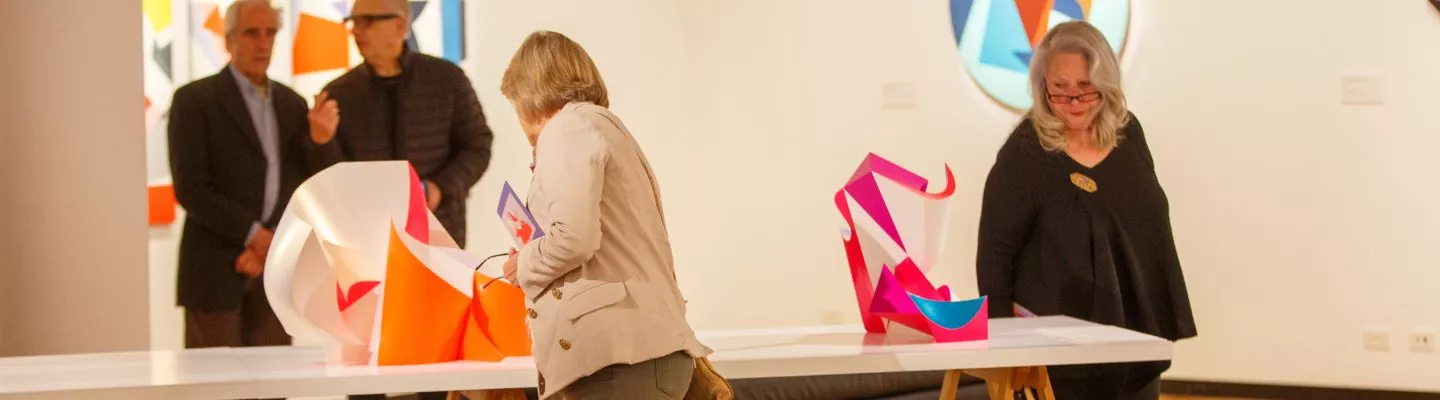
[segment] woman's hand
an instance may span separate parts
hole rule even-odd
[[[519,284],[516,273],[518,259],[516,250],[512,248],[506,261],[503,266],[503,277],[512,283],[517,285]]]

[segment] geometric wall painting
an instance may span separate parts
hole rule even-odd
[[[347,43],[349,37],[343,24],[308,14],[301,13],[296,24],[296,33],[293,49],[293,74],[297,75],[335,69],[347,69],[350,65]]]
[[[147,180],[151,225],[168,225],[175,219],[175,204],[169,168],[166,129],[172,96],[175,89],[187,83],[216,73],[230,61],[224,40],[225,12],[233,0],[142,0],[144,28],[142,51],[144,64],[144,107],[146,128]],[[353,0],[278,0],[271,3],[280,10],[282,23],[273,48],[268,77],[292,88],[308,101],[320,92],[325,85],[363,61],[343,20],[347,16]],[[408,41],[412,49],[457,63],[466,60],[464,0],[411,1],[412,11],[411,36]]]
[[[174,88],[174,51],[176,40],[176,30],[173,23],[173,10],[171,0],[142,0],[143,40],[143,102],[147,155],[165,152],[165,121],[169,111],[171,98]],[[164,225],[173,221],[175,214],[175,201],[170,183],[169,168],[165,158],[147,157],[147,199],[149,214],[148,220],[151,225]]]
[[[1089,22],[1101,31],[1118,57],[1129,35],[1130,0],[950,0],[952,31],[966,72],[987,95],[1006,107],[1019,111],[1028,110],[1032,105],[1029,89],[1028,75],[1033,51],[1051,27],[1067,21],[1082,20]]]
[[[222,4],[211,2],[194,2],[189,14],[189,37],[193,62],[190,67],[195,71],[194,77],[198,78],[215,72],[229,61],[229,55],[225,47],[224,38],[224,22],[223,13],[228,4]]]
[[[291,0],[288,8],[292,11],[286,21],[295,27],[291,57],[294,62],[292,69],[286,72],[294,76],[288,83],[307,101],[318,94],[326,84],[363,61],[343,20],[349,13],[350,0]],[[425,0],[411,2],[411,34],[407,41],[410,49],[458,63],[464,60],[464,0]]]
[[[458,63],[465,59],[464,38],[464,0],[429,0],[427,1],[412,1],[412,17],[415,22],[412,27],[412,35],[409,39],[410,46],[423,52]]]
[[[291,14],[285,21],[294,28],[289,57],[294,61],[284,72],[293,76],[287,84],[309,101],[322,90],[324,86],[363,60],[354,44],[348,28],[342,20],[349,15],[348,2],[292,0],[290,4]]]

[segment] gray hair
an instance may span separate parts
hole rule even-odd
[[[1057,152],[1066,149],[1065,122],[1054,114],[1047,97],[1046,72],[1053,54],[1078,54],[1084,56],[1089,64],[1091,82],[1101,95],[1099,109],[1093,122],[1093,143],[1103,148],[1115,147],[1123,137],[1123,130],[1130,121],[1128,107],[1121,83],[1121,73],[1118,66],[1118,60],[1111,46],[1100,31],[1088,23],[1081,21],[1072,21],[1059,24],[1052,28],[1037,47],[1033,58],[1029,75],[1033,105],[1029,113],[1042,147],[1048,151]]]
[[[237,0],[229,5],[225,13],[225,18],[224,35],[228,38],[232,37],[236,28],[239,24],[240,12],[245,5],[262,5],[269,8],[277,14],[277,16],[281,15],[281,10],[275,7],[267,0]],[[280,18],[279,24],[283,26],[283,18]]]

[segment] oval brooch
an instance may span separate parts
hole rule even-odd
[[[1070,175],[1071,182],[1077,187],[1090,193],[1096,192],[1098,188],[1096,182],[1092,179],[1080,173],[1076,172]]]

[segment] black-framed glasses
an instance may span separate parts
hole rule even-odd
[[[1075,101],[1082,103],[1087,103],[1095,101],[1101,98],[1101,92],[1091,92],[1073,96],[1069,95],[1058,95],[1047,92],[1047,99],[1053,104],[1068,104]]]
[[[399,18],[401,15],[394,13],[390,13],[386,14],[366,14],[352,15],[344,18],[343,21],[347,26],[353,28],[357,27],[361,28],[365,28],[377,22]]]

